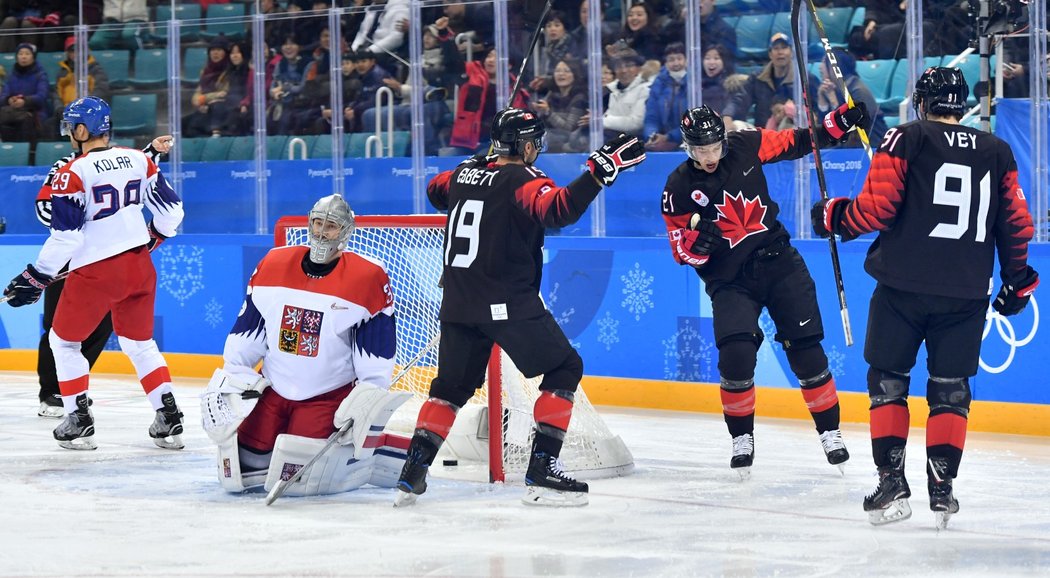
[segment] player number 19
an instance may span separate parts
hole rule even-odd
[[[969,166],[952,163],[944,163],[936,172],[935,177],[933,203],[940,205],[953,206],[959,209],[955,223],[939,223],[930,233],[931,237],[954,239],[960,239],[969,229],[970,210],[972,201],[972,189],[971,170]],[[986,173],[979,183],[978,207],[975,240],[979,243],[984,242],[986,235],[986,224],[990,198],[990,173]],[[958,190],[948,190],[949,179],[959,182]]]
[[[478,200],[466,200],[454,207],[449,214],[448,222],[449,226],[449,232],[445,250],[444,263],[450,266],[460,268],[469,268],[477,256],[479,244],[479,232],[481,217],[485,202]],[[468,245],[466,253],[451,255],[452,242],[456,237],[468,240]]]

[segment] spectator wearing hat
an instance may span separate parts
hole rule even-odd
[[[769,62],[759,71],[748,76],[739,88],[730,93],[728,102],[722,113],[727,126],[732,126],[733,120],[746,121],[753,114],[754,126],[765,127],[772,114],[772,107],[777,97],[781,97],[781,104],[794,99],[795,68],[792,62],[792,50],[789,37],[781,31],[771,37],[768,50]],[[807,74],[811,94],[815,94],[818,83],[816,78],[811,74]]]
[[[60,112],[77,97],[77,83],[75,50],[76,46],[75,38],[71,36],[66,38],[64,44],[65,58],[59,62],[56,80],[56,89],[59,101],[56,105],[56,112]],[[90,53],[87,58],[87,95],[96,96],[108,101],[110,97],[110,87],[108,75],[100,63]]]
[[[204,136],[221,136],[221,129],[232,109],[231,104],[228,100],[229,92],[229,79],[227,74],[230,65],[229,46],[225,37],[221,35],[210,41],[208,48],[208,58],[201,71],[197,88],[192,96],[191,101],[196,110],[183,118],[182,128],[183,136],[190,138]]]
[[[94,51],[119,49],[134,50],[142,47],[148,36],[147,22],[150,18],[146,0],[105,0],[103,7],[103,24],[91,37],[89,41],[89,48]]]
[[[664,65],[651,84],[645,108],[644,136],[647,150],[662,152],[674,150],[680,147],[681,143],[680,121],[688,109],[687,60],[684,44],[676,42],[667,46],[664,52]]]
[[[646,111],[646,102],[651,88],[640,73],[640,68],[644,61],[643,57],[630,49],[621,53],[612,65],[616,80],[606,86],[610,91],[608,104],[603,119],[606,141],[622,133],[642,137]],[[578,121],[581,127],[587,126],[591,122],[589,112]]]
[[[872,148],[877,146],[888,129],[882,114],[878,114],[879,108],[876,98],[856,73],[856,60],[844,51],[836,49],[833,53],[843,77],[846,87],[855,103],[864,103],[869,114],[870,121],[864,128],[867,132]],[[839,107],[843,101],[832,75],[826,55],[820,66],[822,81],[817,91],[816,108],[820,118]],[[858,131],[852,131],[848,137],[834,146],[853,148],[862,146]]]
[[[0,94],[0,140],[11,142],[29,142],[35,144],[40,137],[51,113],[48,76],[36,60],[36,47],[28,42],[17,45],[15,63]]]
[[[54,33],[50,30],[59,27],[71,27],[77,24],[76,9],[77,3],[66,0],[10,0],[0,3],[0,14],[4,15],[0,23],[0,53],[13,53],[19,43],[31,43],[46,52],[58,52],[62,50],[64,35]]]

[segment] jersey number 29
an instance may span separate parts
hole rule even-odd
[[[446,266],[461,268],[469,268],[476,258],[478,252],[480,223],[484,206],[484,201],[467,199],[452,208],[448,218],[448,232],[445,249],[444,262]],[[468,243],[466,253],[452,254],[453,240],[458,238],[466,239]]]

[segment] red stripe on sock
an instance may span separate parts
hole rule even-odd
[[[86,374],[77,378],[70,380],[58,382],[60,392],[62,396],[75,396],[88,391],[89,376]]]
[[[943,413],[929,417],[927,423],[926,446],[948,445],[963,450],[967,431],[967,418],[954,413]]]
[[[148,374],[141,379],[140,382],[146,394],[150,393],[158,387],[166,383],[171,383],[171,379],[169,371],[166,366],[161,366]]]
[[[727,415],[737,417],[744,417],[754,413],[756,405],[756,395],[754,387],[752,387],[743,392],[731,392],[724,389],[720,389],[721,400],[723,407],[723,412]]]
[[[910,414],[907,406],[888,404],[870,410],[870,424],[871,438],[876,439],[888,437],[895,437],[907,439],[908,435]]]
[[[835,406],[838,402],[837,392],[834,379],[833,378],[824,384],[814,388],[802,389],[802,394],[806,404],[811,413],[818,413],[829,409]]]
[[[432,398],[426,401],[423,405],[418,416],[416,426],[417,429],[425,429],[438,435],[443,439],[447,438],[449,432],[457,414],[449,404],[441,401],[436,401]]]
[[[407,451],[411,440],[408,438],[400,435],[384,433],[380,435],[380,441],[379,446],[384,446],[391,447]]]
[[[573,403],[548,391],[541,392],[534,405],[534,416],[537,423],[547,424],[563,431],[567,431],[571,418],[573,407]]]

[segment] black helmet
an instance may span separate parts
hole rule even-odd
[[[928,67],[918,80],[913,93],[912,104],[920,118],[930,113],[943,116],[955,116],[961,118],[964,114],[965,104],[969,94],[969,89],[964,76],[959,68],[935,67]]]
[[[702,146],[714,144],[721,142],[723,146],[722,154],[723,158],[727,151],[725,125],[720,115],[706,105],[688,110],[683,116],[680,125],[683,143],[688,146]]]
[[[505,156],[517,156],[521,155],[520,141],[532,141],[538,150],[542,150],[542,140],[545,133],[545,127],[541,119],[531,110],[510,107],[498,112],[493,119],[491,129],[491,136],[494,153]]]

